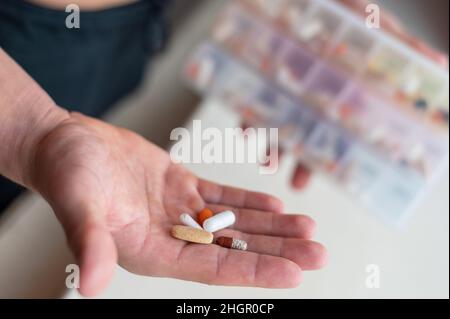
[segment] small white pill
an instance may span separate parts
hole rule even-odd
[[[203,224],[203,229],[211,233],[228,227],[234,224],[235,220],[235,216],[233,212],[231,211],[226,211],[219,213],[205,220]]]
[[[179,218],[181,223],[187,226],[188,226],[199,229],[203,229],[189,214],[185,213],[182,213]]]

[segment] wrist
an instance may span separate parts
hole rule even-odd
[[[40,167],[36,165],[36,154],[38,153],[41,142],[57,128],[63,123],[69,120],[70,116],[69,112],[59,107],[52,101],[48,101],[44,98],[42,100],[38,98],[34,104],[28,105],[28,108],[35,112],[31,119],[29,119],[29,126],[23,131],[18,140],[19,144],[15,151],[18,165],[17,169],[18,175],[17,174],[18,181],[17,182],[32,190],[36,191],[34,182],[34,177],[40,169]]]
[[[33,171],[39,168],[34,165],[34,160],[40,141],[59,125],[71,117],[68,112],[56,106],[50,98],[48,98],[44,92],[27,92],[20,98],[15,106],[14,116],[9,121],[14,121],[3,134],[5,143],[0,155],[0,173],[4,175],[8,178],[30,189],[33,189],[32,182]]]
[[[0,49],[0,132],[0,174],[28,188],[32,188],[31,182],[32,171],[39,168],[33,168],[34,156],[37,146],[41,140],[62,122],[70,118],[69,113],[55,105],[51,98],[11,59]]]

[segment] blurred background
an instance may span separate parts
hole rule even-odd
[[[290,174],[298,158],[288,155],[275,176],[260,176],[255,165],[188,165],[197,175],[220,182],[271,193],[282,198],[289,212],[307,213],[317,220],[319,227],[317,240],[324,243],[330,254],[329,264],[324,270],[305,274],[304,283],[299,288],[287,290],[269,290],[249,288],[213,287],[168,279],[144,278],[130,274],[119,268],[110,287],[101,297],[138,298],[238,298],[242,297],[267,298],[449,298],[449,280],[448,166],[433,175],[433,183],[426,181],[428,189],[400,227],[390,225],[359,203],[354,201],[352,195],[341,191],[341,185],[329,178],[330,172],[315,175],[310,186],[302,192],[292,190],[289,183]],[[243,114],[236,110],[219,94],[211,94],[205,87],[199,88],[195,77],[186,76],[186,69],[193,64],[201,65],[202,43],[215,41],[210,31],[218,26],[218,16],[226,11],[230,1],[220,0],[209,1],[203,0],[190,1],[174,0],[170,8],[171,38],[166,49],[154,60],[138,90],[118,103],[104,118],[110,122],[131,129],[164,148],[170,145],[169,134],[174,127],[188,126],[192,119],[201,119],[206,127],[236,127],[241,123]],[[49,298],[58,297],[79,298],[77,292],[65,290],[65,266],[74,261],[66,246],[62,230],[45,202],[37,196],[25,193],[0,216],[0,297],[36,297]],[[448,54],[448,1],[392,0],[375,1],[398,17],[411,33]],[[379,266],[381,286],[375,290],[366,287],[367,267],[372,264]],[[388,195],[380,194],[371,201],[385,203]],[[220,52],[233,52],[225,42],[220,45]],[[308,92],[324,82],[318,77],[317,86],[312,79]],[[349,92],[348,100],[360,105],[362,98],[354,98]],[[261,120],[252,124],[265,126],[272,124]],[[444,148],[443,159],[448,162],[448,149]],[[448,126],[444,126],[444,141],[448,136]],[[278,64],[273,67],[278,72],[282,67]],[[254,8],[253,15],[262,14]],[[448,111],[448,81],[446,91]],[[325,14],[326,21],[334,20]],[[269,26],[271,21],[262,19]],[[388,51],[381,49],[381,55]],[[239,60],[239,54],[233,54]],[[417,99],[412,105],[417,106]]]

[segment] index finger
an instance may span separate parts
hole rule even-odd
[[[283,204],[279,199],[271,195],[258,192],[248,191],[243,189],[227,186],[220,185],[206,180],[199,180],[197,188],[204,201],[210,204],[215,204],[258,210],[276,213],[283,213]]]

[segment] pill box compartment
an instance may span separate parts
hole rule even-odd
[[[427,69],[420,65],[414,64],[404,73],[402,80],[403,85],[397,94],[397,101],[401,103],[409,112],[413,112],[415,116],[425,119],[430,119],[430,118],[437,107],[438,99],[444,90],[448,89],[446,78],[438,73]]]
[[[218,18],[218,20],[212,30],[212,38],[230,51],[239,56],[243,51],[249,42],[253,40],[251,36],[254,32],[254,23],[249,17],[236,6],[228,6]]]
[[[195,52],[187,64],[184,70],[184,76],[192,87],[203,94],[210,94],[214,91],[214,87],[218,84],[219,76],[223,73],[227,66],[228,60],[221,51],[208,44],[204,44]]]
[[[280,53],[285,43],[284,39],[271,29],[261,24],[255,24],[251,27],[250,36],[252,40],[247,42],[242,51],[241,58],[246,61],[249,65],[253,65],[259,72],[272,76],[274,74],[279,58]]]
[[[341,130],[328,123],[329,122],[320,121],[309,135],[306,141],[305,147],[305,151],[302,158],[310,166],[317,170],[323,170],[329,173],[335,172],[339,167],[340,163],[352,146],[351,139]]]
[[[342,35],[338,37],[336,44],[334,44],[328,55],[328,58],[351,74],[358,74],[364,71],[367,65],[368,59],[376,41],[372,34],[365,30],[362,30],[359,26],[353,25],[349,25]]]
[[[401,155],[400,164],[404,167],[406,167],[414,171],[424,179],[429,180],[438,172],[442,170],[446,162],[448,163],[448,142],[447,146],[434,136],[423,134],[416,134],[411,136]]]
[[[408,142],[408,140],[412,135],[414,131],[414,127],[408,122],[403,120],[403,118],[395,116],[386,112],[380,111],[378,114],[378,121],[375,129],[370,132],[369,139],[370,143],[378,147],[379,150],[384,153],[390,158],[394,160],[398,160]]]
[[[224,78],[215,94],[224,101],[225,104],[229,106],[242,116],[244,122],[250,125],[260,126],[264,125],[274,112],[260,102],[255,98],[259,93],[264,84],[262,80],[251,71],[236,64],[229,63],[228,68],[222,79]]]
[[[335,113],[334,107],[335,107],[339,96],[350,82],[345,74],[334,68],[332,68],[327,64],[320,65],[306,85],[303,96],[302,98],[312,107],[325,114],[331,114]]]
[[[398,94],[404,84],[402,81],[407,68],[410,64],[409,59],[402,53],[397,50],[393,47],[386,44],[379,44],[373,55],[369,59],[369,61],[364,73],[364,80],[370,87],[378,92],[382,95],[391,98],[395,98]]]
[[[313,6],[313,1],[307,0],[300,0],[296,1],[287,1],[289,2],[287,6],[285,6],[275,23],[279,28],[287,33],[291,34],[295,37],[300,35],[302,28],[302,24]]]
[[[337,101],[336,111],[337,115],[337,119],[345,129],[346,129],[352,134],[359,137],[363,137],[367,135],[367,130],[374,124],[374,114],[378,104],[375,99],[371,98],[370,96],[364,88],[358,85],[352,85],[342,98]]]
[[[308,107],[298,102],[289,101],[292,110],[286,120],[278,124],[280,144],[285,151],[291,152],[294,158],[301,158],[305,159],[306,155],[305,147],[309,137],[316,128],[320,121],[317,114],[308,109]]]
[[[325,54],[327,50],[331,48],[336,31],[340,29],[342,22],[341,18],[334,12],[330,10],[325,6],[319,6],[314,8],[312,12],[308,15],[296,32],[296,37],[299,42],[312,53],[321,55]]]
[[[264,124],[268,127],[275,127],[280,128],[287,123],[288,123],[290,118],[295,111],[296,105],[289,99],[284,96],[279,90],[275,88],[270,86],[267,82],[262,83],[257,92],[256,96],[252,97],[255,101],[258,106],[259,104],[259,109],[263,109],[266,110],[266,116]]]
[[[290,0],[279,0],[275,1],[257,0],[241,0],[240,3],[248,10],[254,11],[254,14],[264,17],[268,19],[273,23],[277,24],[282,18],[286,11],[290,9],[292,1]]]
[[[277,83],[293,95],[300,96],[304,90],[304,80],[307,76],[315,63],[315,59],[310,54],[294,45],[291,43],[287,43],[283,49],[277,67],[275,76]]]
[[[449,85],[447,80],[445,88],[440,97],[436,100],[435,107],[432,107],[430,111],[430,116],[429,120],[432,124],[439,132],[442,135],[448,135],[449,125],[449,91],[448,89]]]

